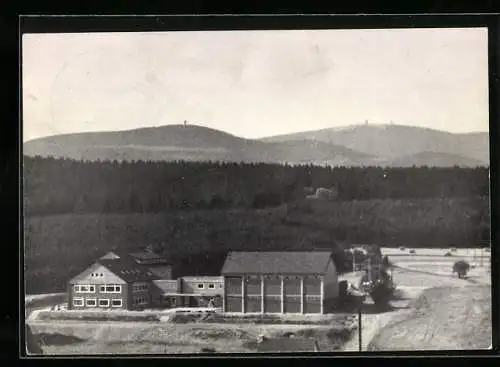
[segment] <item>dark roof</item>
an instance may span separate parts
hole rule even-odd
[[[298,251],[282,252],[230,252],[227,257],[223,267],[221,273],[226,275],[229,274],[324,274],[333,252],[322,252],[316,251],[312,252]]]
[[[132,256],[126,253],[112,251],[120,257],[116,259],[102,258],[98,260],[98,263],[106,267],[112,272],[127,282],[144,281],[159,279],[159,277],[153,273],[145,266],[137,263]]]
[[[132,257],[133,259],[142,264],[168,264],[167,260],[163,258],[159,255],[150,251],[143,251],[139,252],[129,253],[128,255]]]

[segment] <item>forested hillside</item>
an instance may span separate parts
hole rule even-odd
[[[29,216],[70,213],[141,213],[180,209],[199,209],[254,208],[271,207],[304,199],[304,187],[335,187],[340,201],[379,199],[469,198],[474,197],[485,197],[489,195],[488,168],[433,168],[321,167],[309,165],[297,166],[258,164],[176,162],[88,162],[36,157],[24,157],[24,187],[26,212]]]
[[[145,244],[152,244],[175,264],[175,275],[218,274],[228,250],[241,249],[306,249],[327,248],[341,254],[343,247],[353,243],[371,243],[396,246],[400,244],[410,247],[470,247],[489,240],[490,219],[487,169],[427,168],[382,169],[378,168],[330,168],[311,166],[288,166],[256,164],[117,162],[79,162],[61,159],[25,158],[24,166],[25,224],[25,269],[26,291],[32,293],[64,291],[67,280],[81,271],[103,253],[114,248],[136,249]],[[317,199],[307,200],[305,188],[333,187],[339,192],[333,200]],[[340,255],[338,265],[341,270],[343,261]]]

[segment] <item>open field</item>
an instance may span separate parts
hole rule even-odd
[[[395,264],[394,277],[398,290],[396,299],[390,302],[394,309],[388,312],[371,314],[367,312],[363,313],[362,328],[363,350],[402,350],[439,349],[484,348],[491,344],[491,277],[486,264],[489,264],[489,254],[484,260],[484,267],[480,267],[479,259],[476,267],[470,270],[466,279],[460,279],[450,271],[455,260],[464,259],[473,264],[472,258],[466,257],[472,250],[464,250],[451,257],[442,256],[443,250],[431,249],[418,249],[416,255],[410,254],[406,251],[405,255],[390,256],[398,250],[383,248],[382,253],[389,256],[389,260]],[[343,348],[347,351],[357,351],[359,347],[356,332],[353,337]],[[423,296],[430,300],[432,307],[418,310],[416,308]],[[347,275],[342,278],[357,284],[362,273]],[[422,334],[421,326],[430,324],[434,326],[433,330]]]

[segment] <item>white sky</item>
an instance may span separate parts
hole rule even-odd
[[[488,131],[488,61],[486,28],[431,29],[269,31],[52,34],[29,34],[23,36],[23,140],[56,134],[89,131],[125,130],[139,127],[179,124],[184,121],[225,131],[240,136],[250,138],[368,122],[422,126],[455,132]]]

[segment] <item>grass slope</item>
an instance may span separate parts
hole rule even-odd
[[[223,264],[226,251],[242,249],[304,249],[321,248],[339,249],[342,243],[401,243],[409,247],[446,247],[450,244],[437,241],[456,240],[454,246],[460,246],[460,242],[474,241],[479,227],[473,214],[489,203],[487,199],[433,199],[429,200],[377,200],[327,203],[315,202],[305,208],[281,207],[265,210],[203,210],[121,215],[65,215],[34,217],[27,217],[25,227],[25,285],[27,294],[62,292],[66,289],[66,281],[80,272],[104,253],[114,248],[135,249],[146,244],[160,244],[163,254],[178,263],[181,275],[218,273]],[[207,257],[209,253],[218,253],[217,257],[199,259],[190,264],[179,263],[181,257],[193,254]],[[433,237],[422,237],[422,232],[425,236],[436,235],[432,244]]]
[[[492,344],[491,311],[491,286],[468,286],[466,287],[444,287],[425,290],[413,304],[414,310],[411,314],[392,322],[377,333],[368,346],[369,351],[384,351],[437,350],[486,349]]]

